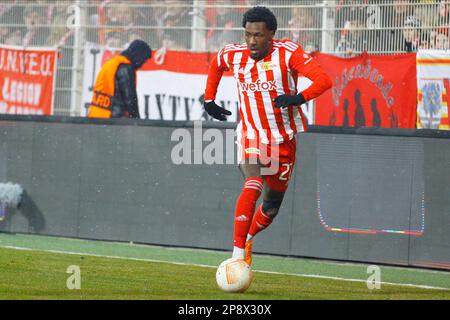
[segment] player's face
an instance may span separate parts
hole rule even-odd
[[[247,22],[245,26],[245,40],[250,51],[250,55],[252,59],[257,60],[265,57],[270,51],[272,42],[275,32],[267,29],[265,22]]]

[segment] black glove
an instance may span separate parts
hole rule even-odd
[[[293,105],[300,105],[306,102],[306,101],[302,94],[301,93],[297,95],[289,95],[287,94],[281,95],[277,97],[273,100],[275,104],[275,107],[280,108],[284,108]]]
[[[209,115],[214,118],[221,121],[225,121],[227,119],[226,116],[228,116],[232,114],[231,112],[219,106],[212,99],[212,101],[205,103],[204,104],[204,108]]]

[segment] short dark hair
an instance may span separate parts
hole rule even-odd
[[[267,29],[275,32],[277,29],[277,21],[275,15],[268,8],[261,6],[257,6],[250,9],[244,13],[242,25],[244,29],[245,27],[247,22],[265,22]]]

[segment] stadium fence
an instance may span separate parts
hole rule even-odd
[[[171,0],[135,1],[111,0],[37,1],[7,0],[0,3],[0,44],[26,46],[56,46],[59,51],[54,106],[54,115],[77,116],[81,115],[81,103],[84,59],[83,50],[88,42],[111,48],[122,48],[136,38],[144,39],[155,49],[215,52],[226,43],[243,41],[242,14],[250,6],[263,5],[272,9],[278,18],[277,38],[288,38],[302,44],[307,51],[317,51],[349,57],[364,51],[375,54],[391,54],[412,51],[419,49],[449,48],[448,30],[449,26],[450,1],[434,0],[360,0],[309,0],[305,1],[279,0],[258,1],[252,0],[225,1],[221,0]],[[419,37],[419,43],[407,42],[408,37]]]

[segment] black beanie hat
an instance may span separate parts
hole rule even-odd
[[[122,51],[121,55],[125,56],[126,57],[131,61],[134,68],[136,69],[141,67],[147,60],[151,58],[152,54],[151,48],[150,47],[145,41],[141,40],[138,39],[133,41],[126,50]]]

